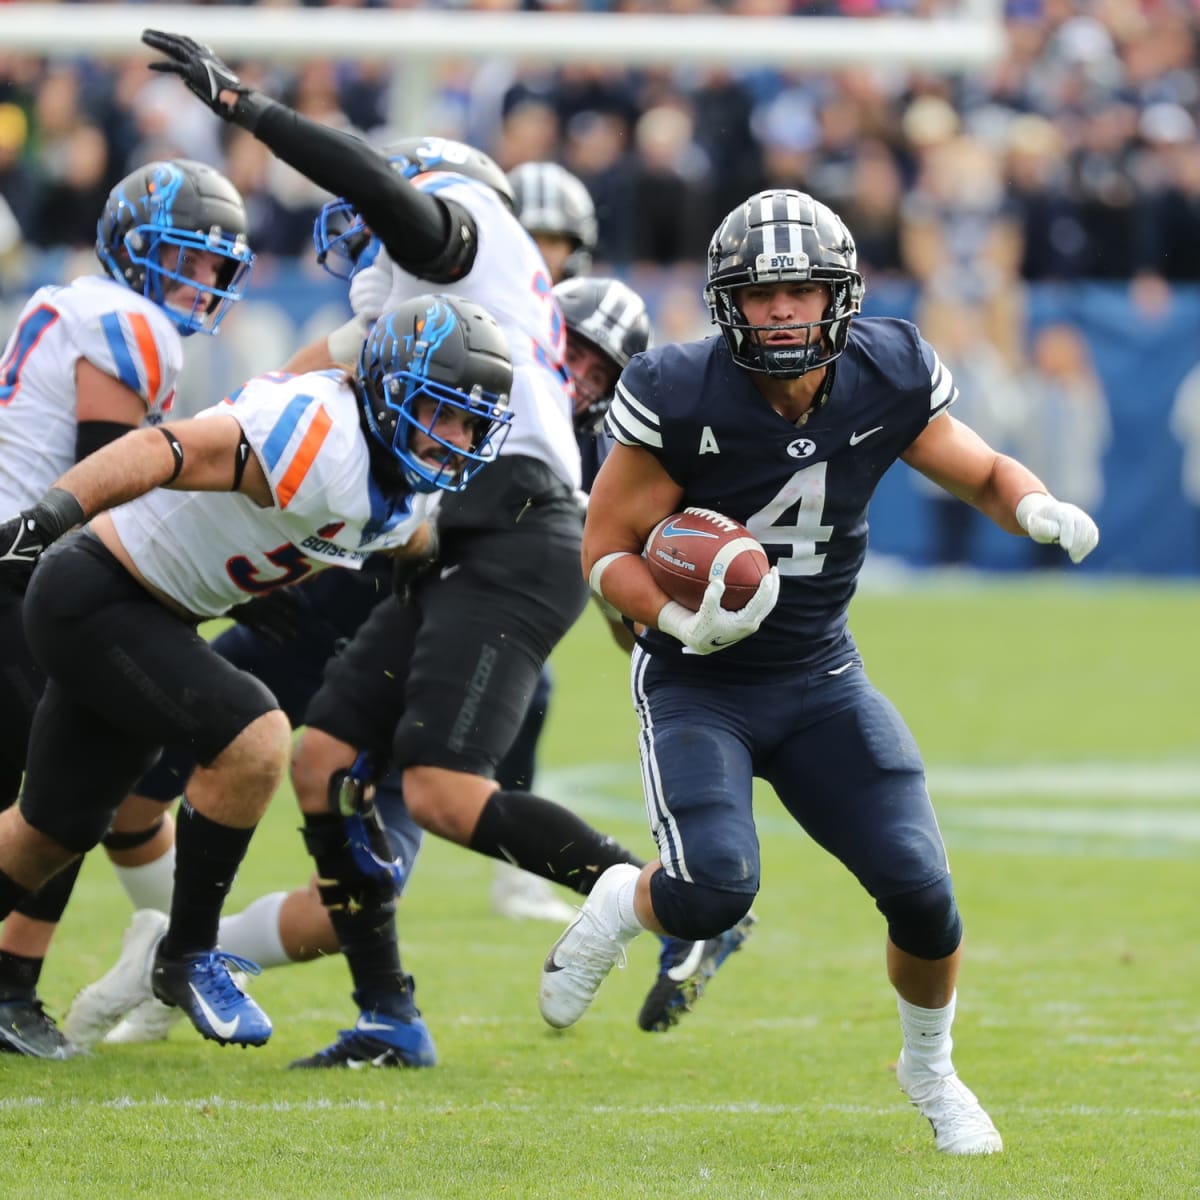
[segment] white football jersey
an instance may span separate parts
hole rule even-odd
[[[252,380],[230,398],[196,415],[199,420],[222,414],[236,417],[268,480],[276,505],[264,509],[241,493],[193,492],[157,489],[110,512],[120,540],[146,581],[199,616],[217,616],[235,605],[331,565],[359,569],[371,553],[400,546],[408,540],[432,506],[433,497],[414,493],[395,498],[383,495],[370,476],[368,446],[360,427],[358,400],[338,370],[295,376],[275,372]]]
[[[111,279],[86,275],[66,285],[39,288],[24,307],[0,359],[0,512],[10,514],[36,501],[75,461],[77,420],[75,370],[82,357],[138,394],[147,408],[146,422],[159,423],[171,406],[182,361],[181,337],[160,306]]]
[[[574,489],[580,487],[580,459],[573,428],[573,391],[565,365],[565,323],[544,262],[535,244],[494,190],[480,183],[440,171],[415,177],[413,185],[454,200],[469,212],[476,223],[478,243],[476,257],[469,274],[452,284],[432,283],[405,272],[383,251],[351,281],[350,300],[356,314],[373,321],[383,310],[430,291],[457,295],[480,304],[496,318],[508,342],[515,372],[510,404],[513,420],[500,454],[529,456],[543,462]]]

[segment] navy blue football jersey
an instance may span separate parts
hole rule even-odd
[[[739,664],[755,668],[816,662],[845,635],[848,608],[868,545],[868,504],[883,474],[933,419],[958,397],[951,375],[913,324],[900,320],[867,318],[854,321],[826,402],[799,427],[776,412],[755,387],[748,373],[734,364],[722,337],[656,348],[634,358],[623,373],[606,424],[616,441],[650,451],[684,491],[683,504],[710,508],[744,523],[758,538],[781,576],[780,600],[758,632],[715,657],[724,669]],[[680,652],[679,643],[653,630],[645,639],[652,652]]]

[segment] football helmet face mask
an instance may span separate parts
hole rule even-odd
[[[416,492],[461,491],[477,473],[498,456],[512,418],[507,405],[512,383],[512,364],[506,340],[495,319],[480,306],[456,296],[428,295],[413,298],[382,314],[374,324],[361,351],[355,382],[364,425],[369,437],[397,463],[406,484]],[[467,448],[452,443],[437,427],[449,413],[467,418],[472,436]],[[419,434],[437,445],[416,449],[413,434]]]
[[[96,254],[111,277],[161,306],[183,336],[198,332],[213,335],[228,311],[244,295],[255,256],[246,243],[247,219],[244,204],[237,190],[223,175],[205,164],[186,160],[157,161],[138,168],[113,188],[97,224]],[[197,254],[214,254],[219,260],[215,280],[199,279],[188,273]],[[190,306],[173,307],[170,294],[181,289],[194,289]]]
[[[559,303],[570,339],[578,339],[604,357],[619,375],[633,356],[648,349],[652,343],[652,327],[641,295],[616,278],[589,277],[566,280],[554,287],[553,294]],[[594,433],[598,431],[611,404],[613,388],[602,394],[590,394],[580,380],[576,380],[575,428],[579,433]]]
[[[562,269],[563,280],[590,273],[598,236],[598,225],[593,201],[582,181],[555,162],[529,162],[515,168],[507,174],[515,200],[515,211],[519,221],[531,235],[544,234],[563,236],[575,246]]]
[[[797,378],[834,361],[844,351],[852,317],[860,311],[865,288],[857,264],[854,240],[836,212],[804,193],[788,189],[774,189],[758,193],[730,212],[715,232],[709,246],[705,299],[735,362],[742,368],[780,378]],[[749,324],[737,304],[737,290],[749,284],[770,284],[805,280],[828,286],[831,298],[820,321],[783,327],[807,335],[807,344],[764,345],[764,333],[774,327]]]
[[[505,173],[488,155],[463,143],[436,137],[413,137],[389,145],[385,151],[393,168],[410,180],[433,171],[460,176],[486,185],[496,192],[510,211],[514,208],[513,190]],[[379,251],[379,244],[364,224],[351,203],[342,197],[325,203],[314,222],[313,238],[318,264],[335,277],[347,280],[374,260]]]

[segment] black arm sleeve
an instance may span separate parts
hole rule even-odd
[[[394,262],[419,277],[447,283],[464,275],[474,260],[476,225],[464,209],[422,192],[392,168],[386,157],[361,139],[313,121],[256,93],[253,122],[246,125],[272,152],[321,187],[349,201],[384,246]]]
[[[135,426],[117,422],[92,420],[79,422],[77,426],[75,454],[75,461],[78,462],[113,441],[136,428]]]

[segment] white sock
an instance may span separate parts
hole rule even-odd
[[[956,1005],[956,992],[946,1007],[939,1009],[918,1008],[897,995],[897,1001],[903,1037],[906,1060],[913,1066],[938,1076],[946,1076],[955,1072],[951,1059],[953,1045],[951,1031]]]
[[[627,879],[620,883],[613,893],[616,914],[621,928],[617,939],[627,943],[646,929],[636,916],[634,899],[641,871],[637,870],[628,873]]]
[[[223,917],[219,924],[218,944],[222,950],[247,958],[264,968],[287,965],[292,962],[285,950],[279,931],[281,909],[288,893],[281,891],[259,897],[240,913]]]
[[[117,878],[136,910],[151,909],[169,913],[173,889],[175,858],[175,847],[173,842],[164,854],[151,862],[136,866],[113,865]]]

